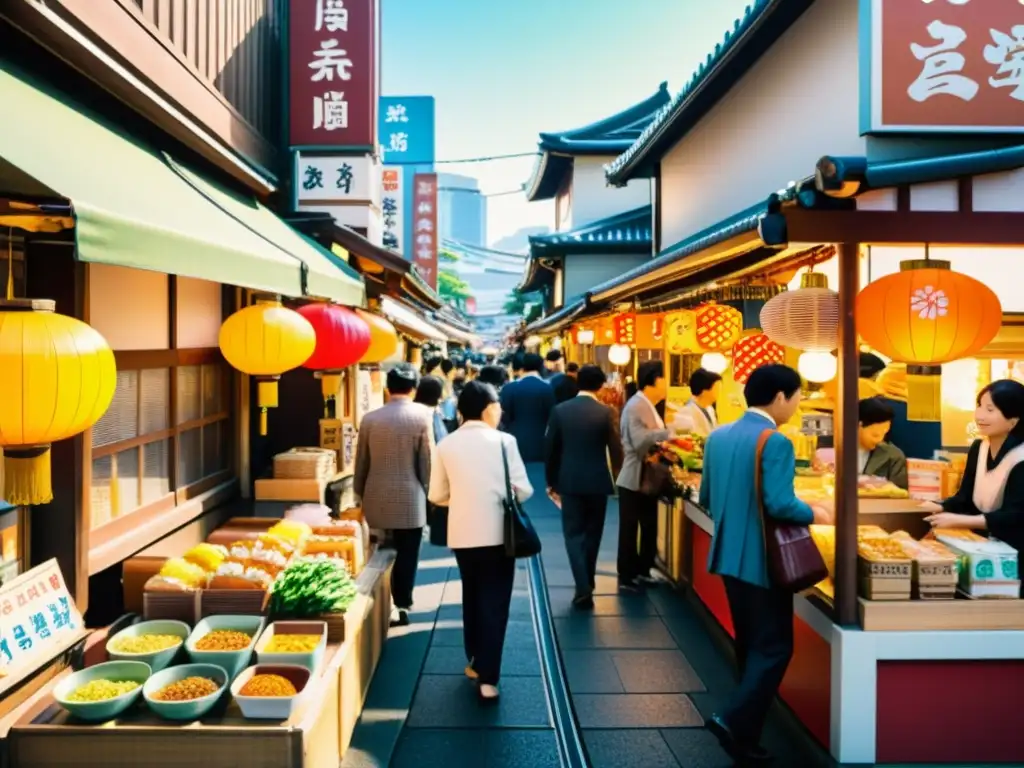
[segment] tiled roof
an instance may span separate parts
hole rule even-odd
[[[538,145],[540,153],[531,178],[526,185],[528,199],[532,201],[552,198],[556,194],[566,174],[572,168],[572,157],[579,155],[617,155],[625,151],[639,138],[658,110],[670,101],[667,82],[663,82],[652,96],[616,114],[580,128],[559,132],[545,132],[540,134]]]
[[[654,141],[671,132],[691,109],[700,114],[691,114],[694,122],[707,112],[721,96],[752,67],[756,60],[815,0],[754,0],[723,38],[707,56],[678,94],[662,107],[634,143],[605,168],[609,183],[621,185],[628,182],[648,155],[659,156]],[[707,87],[719,74],[723,78],[723,88],[720,94],[706,94]],[[750,55],[741,61],[733,61],[744,48],[750,48]],[[778,15],[777,23],[768,23],[775,11],[783,11]],[[677,138],[661,150],[666,151]]]
[[[569,252],[607,251],[638,252],[650,251],[652,244],[652,207],[648,205],[611,216],[568,231],[536,235],[529,238],[532,259],[554,252],[562,253]]]

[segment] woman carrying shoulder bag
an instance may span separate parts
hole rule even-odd
[[[500,670],[516,568],[514,556],[506,552],[506,504],[508,483],[518,501],[523,502],[534,493],[514,437],[497,429],[502,415],[498,395],[493,386],[479,381],[466,383],[458,401],[458,411],[462,418],[462,426],[438,445],[432,466],[429,499],[433,504],[449,506],[447,543],[454,552],[462,580],[464,640],[467,661],[466,676],[478,682],[481,701],[497,701]]]

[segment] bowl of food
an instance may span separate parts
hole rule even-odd
[[[185,664],[168,668],[152,675],[143,687],[142,695],[150,709],[159,716],[167,720],[182,721],[196,720],[206,715],[217,703],[226,689],[230,680],[225,668],[211,664]]]
[[[170,665],[183,646],[190,633],[190,627],[183,622],[174,620],[141,621],[118,632],[107,641],[106,648],[108,657],[113,660],[136,661],[144,662],[150,666],[153,672],[157,672]]]
[[[97,722],[115,718],[135,703],[152,672],[150,665],[140,661],[110,661],[89,667],[74,673],[63,680],[54,688],[53,695],[58,704],[74,716],[84,721]]]
[[[289,719],[300,705],[309,682],[311,674],[310,670],[303,666],[283,664],[258,664],[243,671],[235,680],[231,687],[232,694],[244,717],[248,719],[266,719],[283,721]]]
[[[255,644],[264,626],[265,620],[262,616],[240,615],[216,615],[200,620],[184,645],[191,662],[217,665],[225,669],[232,680],[236,676],[249,665]]]
[[[278,621],[270,624],[260,637],[255,648],[258,664],[276,664],[297,665],[305,667],[311,671],[315,671],[324,657],[328,633],[327,624],[322,621]]]

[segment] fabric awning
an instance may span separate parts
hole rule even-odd
[[[381,298],[380,311],[397,327],[410,335],[425,341],[447,342],[448,337],[441,331],[421,317],[413,310],[387,296]]]
[[[81,260],[186,276],[294,297],[308,295],[356,305],[364,304],[365,290],[361,280],[324,251],[297,234],[268,209],[206,179],[132,137],[123,135],[92,115],[71,105],[64,95],[18,72],[8,62],[0,62],[0,100],[9,119],[0,120],[0,157],[72,204],[76,219],[77,257]]]

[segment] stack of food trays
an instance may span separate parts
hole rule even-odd
[[[211,616],[199,622],[194,629],[175,621],[146,621],[123,630],[107,641],[107,653],[112,660],[75,672],[56,686],[53,696],[58,704],[81,721],[96,722],[127,718],[144,706],[161,719],[177,722],[200,720],[215,712],[223,714],[233,701],[246,719],[287,720],[301,703],[312,676],[317,673],[324,661],[328,626],[323,622],[276,622],[265,628],[262,616]],[[224,696],[230,688],[231,698]]]
[[[862,596],[870,600],[909,600],[912,592],[912,561],[898,542],[890,538],[883,530],[866,529],[858,531],[858,554],[860,569],[860,584]]]
[[[947,547],[938,541],[930,539],[916,541],[906,531],[896,531],[890,538],[897,541],[913,562],[913,577],[912,594],[915,599],[930,600],[940,600],[955,599],[958,577],[957,556]]]

